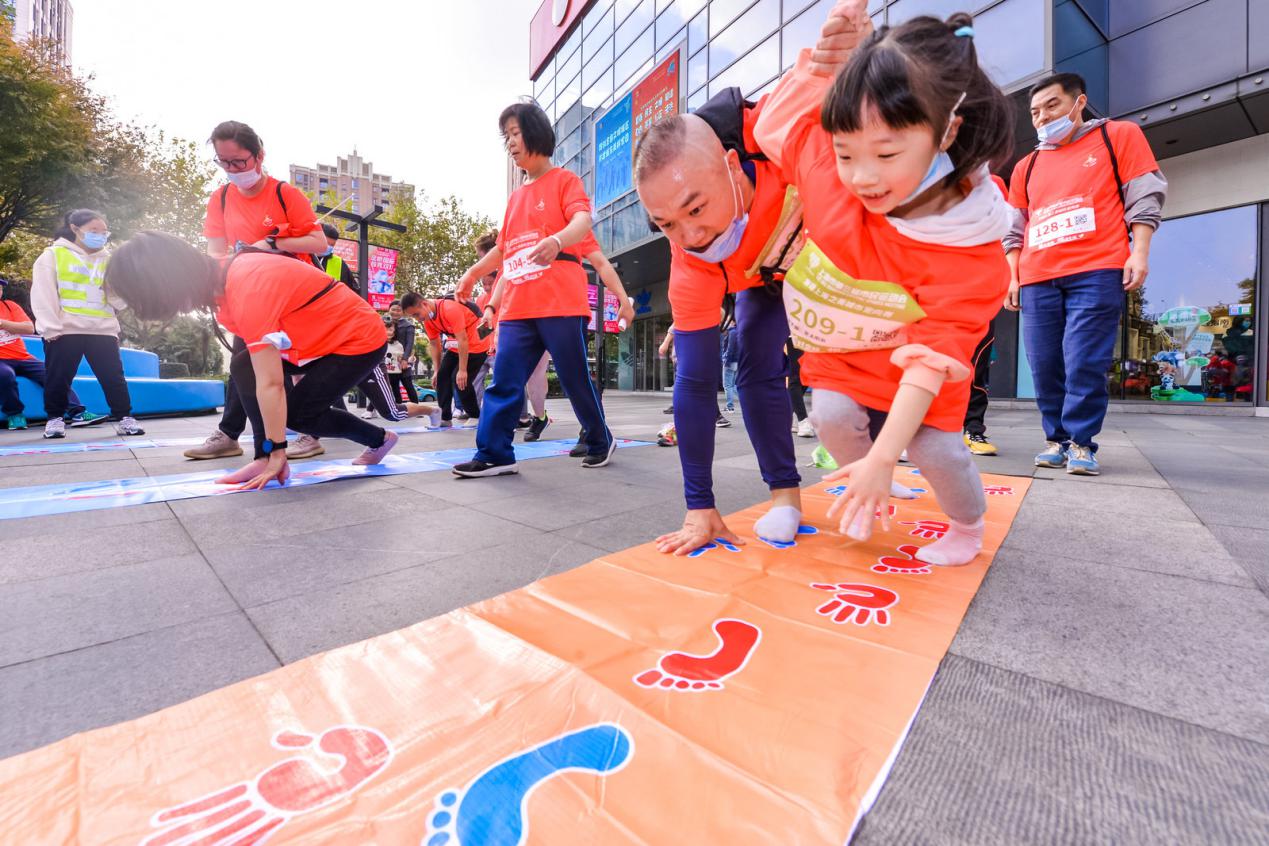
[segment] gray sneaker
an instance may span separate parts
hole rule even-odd
[[[183,453],[184,457],[194,460],[204,460],[240,456],[244,453],[237,440],[231,438],[217,428],[214,434],[207,438],[202,445],[188,450]]]
[[[120,436],[140,436],[146,433],[132,416],[125,416],[118,421],[115,425],[116,433]]]
[[[47,421],[43,437],[46,439],[56,439],[65,437],[65,421],[60,417],[51,418]]]
[[[287,459],[293,460],[313,457],[324,454],[325,450],[318,438],[307,434],[301,434],[286,451]]]

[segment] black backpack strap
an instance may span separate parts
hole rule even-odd
[[[280,180],[277,181],[275,190],[277,199],[283,211],[284,217],[288,215],[286,204],[283,195],[282,188],[285,183]]]
[[[1035,150],[1031,155],[1024,177],[1024,201],[1027,205],[1029,210],[1029,183],[1031,175],[1037,160],[1039,151]]]
[[[1117,188],[1117,194],[1126,215],[1126,199],[1124,189],[1124,184],[1121,177],[1116,153],[1110,139],[1106,123],[1102,123],[1099,127],[1102,138],[1109,154],[1113,174]],[[1131,236],[1131,226],[1125,219],[1124,224],[1130,238]]]
[[[227,193],[230,186],[227,184],[222,187],[220,194],[220,208],[222,215],[222,220],[225,212],[227,197]]]
[[[766,161],[767,157],[760,151],[746,150],[744,142],[744,113],[747,108],[751,108],[756,104],[743,98],[740,88],[733,86],[720,90],[692,113],[707,122],[718,137],[725,149],[738,151],[741,161]]]

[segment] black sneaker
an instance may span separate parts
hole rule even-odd
[[[586,432],[583,428],[579,434],[578,439],[576,443],[569,453],[570,457],[578,458],[587,456],[588,451],[588,447],[585,442],[586,438]]]
[[[525,429],[530,428],[535,418],[522,418],[518,420],[515,429]]]
[[[599,468],[608,465],[614,452],[617,448],[617,442],[614,436],[610,432],[610,446],[605,453],[597,455],[588,455],[583,459],[582,464],[583,468]]]
[[[543,432],[552,422],[548,415],[541,418],[534,418],[528,430],[525,434],[523,440],[526,442],[533,442],[539,440]]]
[[[674,406],[671,404],[670,406],[664,409],[662,413],[665,414],[670,415],[674,413]]]
[[[516,464],[494,465],[478,460],[474,460],[453,466],[452,472],[459,477],[470,478],[505,475],[518,473],[518,468]]]
[[[716,419],[715,424],[717,428],[728,428],[732,426],[732,424],[730,420],[721,414]]]

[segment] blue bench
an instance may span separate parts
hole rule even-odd
[[[135,416],[200,413],[213,411],[224,403],[225,385],[220,380],[161,379],[158,356],[147,351],[123,348],[121,356]],[[102,390],[85,359],[80,365],[73,383],[74,390],[90,411],[107,415],[109,409]],[[26,408],[24,414],[31,420],[46,419],[42,388],[26,378],[18,378],[19,395]],[[25,343],[30,353],[40,360],[44,360],[44,344],[39,337],[25,337]]]

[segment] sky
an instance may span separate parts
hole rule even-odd
[[[170,135],[203,142],[218,122],[231,119],[249,123],[264,139],[266,170],[286,180],[290,164],[335,164],[337,156],[356,151],[378,171],[414,184],[433,200],[454,193],[468,210],[500,220],[506,201],[505,160],[496,124],[501,109],[532,89],[528,73],[529,23],[541,0],[377,0],[368,2],[249,0],[74,0],[73,65],[80,75],[94,75],[93,90],[109,97],[117,117],[161,128]]]

